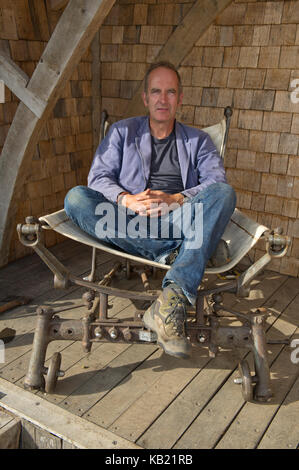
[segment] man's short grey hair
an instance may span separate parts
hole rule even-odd
[[[151,64],[151,65],[148,69],[145,75],[144,82],[144,92],[146,93],[148,92],[148,88],[149,76],[152,71],[156,69],[161,67],[166,68],[172,70],[176,74],[178,81],[178,90],[180,95],[182,92],[182,84],[180,75],[177,69],[171,62],[165,61],[161,61]]]

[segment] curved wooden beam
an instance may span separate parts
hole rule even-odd
[[[32,110],[37,117],[41,117],[43,111],[45,107],[46,103],[41,100],[28,90],[27,85],[29,81],[28,77],[23,70],[19,67],[8,57],[0,53],[0,79],[4,81],[5,85],[30,109]]]
[[[100,26],[114,4],[116,0],[70,0],[59,21],[35,70],[26,88],[31,96],[35,96],[41,106],[38,118],[22,101],[19,105],[5,141],[0,161],[0,266],[7,264],[11,237],[14,228],[13,223],[15,219],[17,202],[41,132],[63,89]]]
[[[49,6],[51,10],[57,11],[65,7],[67,4],[69,0],[50,0],[49,2]]]
[[[233,0],[197,0],[184,18],[181,24],[175,30],[155,58],[155,62],[166,60],[171,62],[178,67],[197,41],[218,16]],[[134,96],[125,112],[125,116],[129,117],[136,115],[144,114],[144,106],[141,98],[141,94],[143,90],[143,82]]]

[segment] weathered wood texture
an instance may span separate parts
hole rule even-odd
[[[155,62],[166,60],[171,62],[178,68],[183,60],[190,51],[196,42],[214,21],[218,16],[233,0],[217,0],[213,2],[209,0],[197,0],[181,22],[171,35],[158,53],[155,58]],[[141,94],[143,90],[143,85],[141,85],[137,92],[130,102],[129,106],[125,111],[125,116],[131,116],[144,114],[144,106],[141,98]]]
[[[42,115],[46,105],[46,102],[41,99],[29,90],[27,86],[29,79],[22,69],[15,64],[10,58],[0,54],[0,79],[3,80],[7,87],[36,115],[39,119]]]
[[[15,449],[19,448],[19,444],[21,429],[21,420],[10,413],[6,412],[3,408],[0,408],[0,449]]]
[[[67,5],[69,0],[49,0],[50,8],[53,10],[59,10],[63,8]]]
[[[299,442],[297,409],[298,395],[298,365],[291,361],[292,347],[282,344],[268,344],[268,353],[274,397],[269,404],[244,403],[239,385],[234,384],[233,379],[237,377],[237,363],[246,354],[252,368],[252,356],[244,351],[221,350],[215,359],[211,359],[206,348],[195,348],[191,360],[179,360],[163,354],[155,345],[135,345],[116,343],[95,343],[90,353],[84,353],[80,342],[56,341],[49,344],[46,360],[46,365],[54,352],[60,351],[62,355],[62,367],[66,376],[59,378],[54,395],[49,395],[39,392],[26,394],[28,414],[37,401],[43,406],[45,400],[59,412],[64,410],[77,418],[77,446],[79,443],[80,418],[99,427],[99,434],[108,430],[117,442],[121,438],[143,448],[185,449],[214,448],[296,448]],[[83,289],[73,288],[67,292],[52,289],[52,275],[34,254],[10,264],[0,271],[1,278],[5,280],[6,292],[17,283],[21,294],[28,293],[34,298],[31,304],[2,314],[0,321],[1,326],[15,328],[17,332],[15,339],[7,345],[6,363],[0,365],[0,377],[18,387],[23,388],[23,382],[29,363],[36,317],[35,312],[37,306],[44,304],[51,306],[64,318],[81,318],[85,311],[82,299]],[[265,306],[270,314],[267,320],[267,336],[269,340],[298,339],[299,280],[265,270],[253,283],[250,295],[247,299],[238,300],[231,294],[224,294],[224,304],[244,313],[261,306]],[[87,274],[90,260],[90,251],[72,242],[56,245],[54,252],[73,271],[82,276]],[[109,315],[127,319],[134,314],[135,308],[129,299],[111,298]],[[47,429],[46,412],[40,427],[53,435],[51,439],[41,432],[38,445],[61,445],[61,437],[66,436],[60,425],[56,429],[53,421]],[[138,290],[142,284],[134,275],[129,282],[122,275],[115,281],[119,287]],[[106,256],[99,258],[99,276],[108,271],[114,260]],[[206,285],[214,285],[215,279],[211,277],[204,280]],[[31,420],[38,426],[38,414]],[[30,432],[25,438],[30,442]],[[68,442],[75,443],[68,435]]]
[[[101,91],[100,68],[100,53],[99,36],[99,32],[97,32],[94,38],[91,46],[92,62],[92,84],[91,88],[92,96],[92,119],[93,141],[93,152],[95,152],[97,147],[98,147],[100,135],[101,113]]]
[[[77,64],[89,45],[94,35],[113,5],[114,1],[102,0],[91,0],[87,3],[81,0],[71,0],[64,12],[27,86],[29,91],[47,103],[40,120],[21,102],[9,130],[3,149],[0,161],[0,172],[3,183],[0,188],[0,266],[7,263],[9,252],[9,244],[13,228],[11,221],[15,219],[16,209],[16,204],[20,197],[20,193],[23,186],[30,162],[42,130],[56,102]],[[14,165],[11,165],[11,155],[14,155]],[[63,49],[61,43],[65,44]]]
[[[35,425],[35,442],[37,448],[61,448],[61,440],[67,441],[70,444],[78,448],[116,449],[121,448],[137,449],[139,446],[133,444],[125,439],[119,437],[112,433],[93,424],[79,418],[65,410],[59,409],[52,404],[40,397],[35,397],[34,403],[32,401],[33,395],[25,390],[20,392],[19,388],[7,381],[0,378],[0,385],[5,394],[1,401],[2,406],[19,417]],[[20,435],[20,425],[18,435]]]

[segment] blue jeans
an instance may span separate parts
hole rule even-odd
[[[179,253],[163,280],[162,287],[166,287],[169,283],[174,282],[182,289],[191,304],[195,304],[198,287],[204,274],[206,264],[215,251],[227,224],[235,208],[236,200],[235,191],[226,183],[214,183],[201,191],[187,202],[166,215],[154,218],[139,216],[123,207],[108,201],[101,193],[84,186],[78,186],[71,189],[65,197],[65,210],[70,219],[83,230],[92,236],[117,247],[128,253],[146,258],[155,261],[165,263],[169,254],[179,248]]]

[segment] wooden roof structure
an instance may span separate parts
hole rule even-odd
[[[99,29],[105,18],[115,3],[115,0],[71,0],[51,0],[51,8],[58,10],[67,5],[44,51],[30,80],[27,76],[11,59],[4,55],[0,54],[0,78],[21,101],[9,130],[3,149],[0,161],[0,266],[7,265],[11,235],[14,229],[13,222],[22,187],[36,146],[44,126],[60,95],[66,83]],[[232,0],[197,0],[182,22],[174,31],[157,56],[156,60],[166,59],[178,66],[194,44],[212,23],[219,14],[230,4]],[[132,99],[125,116],[141,113],[142,104],[139,90]]]

